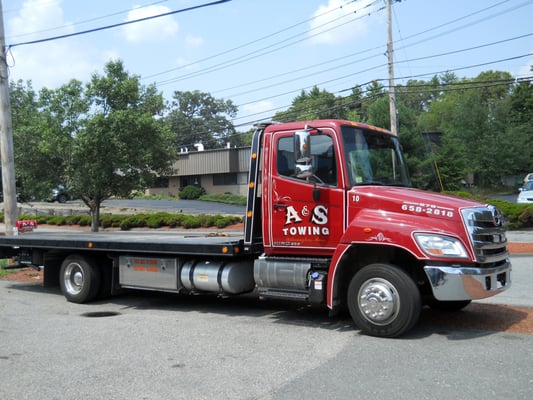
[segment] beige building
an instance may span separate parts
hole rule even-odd
[[[147,190],[147,194],[152,195],[178,196],[180,190],[189,185],[202,186],[208,194],[217,194],[228,193],[246,195],[250,155],[250,147],[239,147],[200,151],[186,152],[181,152],[173,167],[175,175],[158,179],[156,186]]]

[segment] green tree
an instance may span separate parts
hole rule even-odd
[[[284,122],[334,118],[335,119],[343,119],[347,118],[348,106],[343,104],[350,104],[350,100],[346,101],[325,90],[321,90],[315,86],[308,92],[302,91],[293,101],[291,106],[288,110],[276,113],[273,118],[275,121]]]
[[[85,91],[89,102],[91,113],[87,118],[86,126],[77,134],[72,150],[72,163],[71,186],[73,190],[89,208],[92,216],[91,231],[98,231],[101,202],[112,196],[125,197],[131,195],[132,191],[144,189],[151,184],[157,175],[168,175],[175,153],[170,134],[160,118],[164,110],[163,98],[153,86],[145,87],[140,85],[138,77],[129,75],[120,61],[106,63],[104,76],[94,74]]]
[[[169,112],[165,119],[174,135],[175,148],[190,148],[199,142],[206,148],[224,147],[229,143],[233,146],[241,146],[241,136],[237,135],[231,119],[235,118],[238,109],[230,100],[216,99],[209,94],[198,91],[175,91]]]
[[[441,144],[437,151],[434,160],[435,169],[438,176],[439,186],[442,185],[441,189],[452,191],[461,189],[461,183],[464,178],[467,171],[467,159],[461,155],[464,154],[463,144],[462,141],[455,136],[450,134],[443,134]]]
[[[12,100],[12,112],[14,123],[14,142],[16,174],[18,189],[21,199],[50,199],[51,189],[59,183],[67,184],[69,180],[71,148],[77,132],[81,129],[87,110],[87,105],[83,97],[83,90],[81,82],[74,80],[55,90],[44,88],[37,95],[31,87],[31,83],[24,85],[21,81],[10,84],[10,96]]]
[[[59,183],[64,184],[68,187],[70,178],[72,164],[71,160],[73,143],[78,133],[83,129],[88,109],[88,102],[84,95],[84,90],[82,82],[76,80],[72,80],[54,91],[43,87],[39,94],[40,111],[44,123],[42,132],[43,136],[39,148],[40,152],[48,158],[51,172],[53,173],[55,181],[49,182],[54,186]]]
[[[19,81],[10,83],[10,96],[13,126],[13,134],[15,169],[17,191],[19,199],[23,201],[50,195],[50,182],[55,175],[53,162],[40,150],[44,139],[44,131],[46,126],[44,114],[40,112],[38,95],[32,88],[31,82],[26,83]]]

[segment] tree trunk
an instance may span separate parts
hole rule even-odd
[[[99,204],[91,204],[90,210],[91,218],[91,231],[94,232],[98,232],[99,230],[99,224],[100,208]]]

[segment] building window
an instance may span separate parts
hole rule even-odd
[[[232,185],[237,185],[238,181],[238,178],[236,173],[227,173],[225,174],[217,174],[213,175],[213,186]]]
[[[183,188],[190,185],[197,186],[201,186],[201,177],[195,176],[183,176],[181,177],[180,178],[180,188]]]
[[[168,188],[169,186],[169,178],[167,177],[156,177],[155,179],[152,187],[155,188]]]

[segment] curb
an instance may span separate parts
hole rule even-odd
[[[510,242],[509,244],[508,242],[508,249],[510,254],[513,255],[519,254],[522,255],[533,254],[533,243],[514,242]]]

